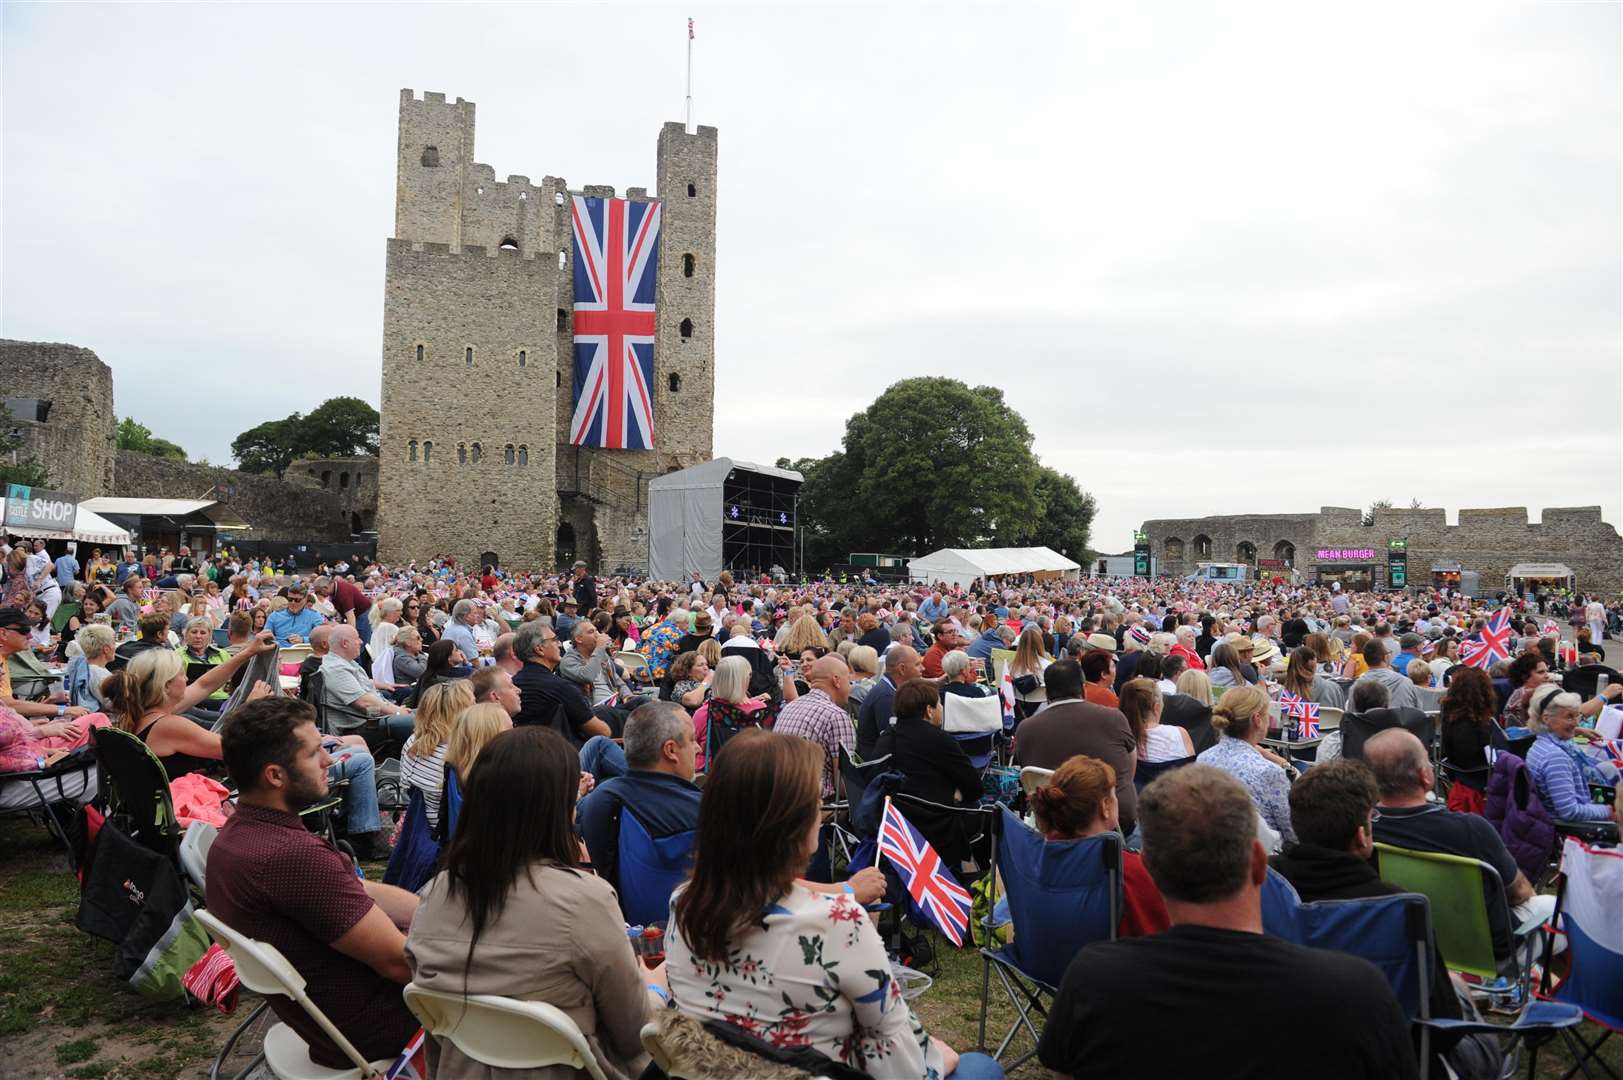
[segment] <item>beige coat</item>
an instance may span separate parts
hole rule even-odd
[[[471,929],[462,901],[449,898],[446,873],[438,874],[424,892],[407,940],[407,954],[416,984],[443,992],[499,995],[546,1002],[566,1012],[586,1036],[609,1080],[638,1075],[648,1062],[639,1040],[640,1029],[649,1017],[650,1001],[642,970],[629,945],[613,888],[589,873],[543,863],[517,881],[500,916],[481,935],[464,979]],[[585,1074],[560,1066],[531,1070],[492,1070],[465,1057],[447,1040],[441,1040],[435,1077],[462,1080],[571,1080]]]

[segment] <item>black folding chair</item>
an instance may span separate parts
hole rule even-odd
[[[0,773],[0,793],[8,789],[24,791],[20,797],[10,796],[13,805],[0,808],[0,817],[25,817],[43,824],[51,836],[62,844],[72,865],[75,855],[70,832],[71,812],[64,821],[62,806],[82,804],[95,794],[96,753],[92,747],[81,747],[45,768],[11,773]]]

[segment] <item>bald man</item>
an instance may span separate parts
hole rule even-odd
[[[1370,738],[1364,745],[1364,760],[1375,776],[1380,798],[1373,836],[1376,842],[1409,849],[1458,855],[1482,861],[1494,867],[1502,881],[1511,919],[1507,922],[1505,908],[1489,903],[1488,914],[1496,958],[1508,959],[1514,946],[1512,930],[1536,917],[1542,923],[1554,912],[1555,896],[1537,895],[1493,826],[1482,816],[1451,811],[1426,797],[1435,787],[1435,776],[1425,747],[1413,733],[1401,728],[1389,728]]]
[[[857,724],[857,752],[864,758],[872,756],[880,735],[891,726],[894,716],[894,702],[896,689],[907,681],[922,677],[922,663],[919,655],[912,647],[897,645],[884,652],[885,672],[875,684],[863,701]]]
[[[834,795],[834,774],[839,750],[842,746],[849,752],[855,748],[856,732],[847,707],[850,688],[850,672],[845,660],[836,653],[818,659],[802,672],[809,686],[809,691],[784,706],[774,726],[776,733],[803,737],[820,746],[825,752],[823,795],[826,800]]]

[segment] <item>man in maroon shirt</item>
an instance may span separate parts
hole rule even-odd
[[[228,716],[220,732],[224,760],[240,791],[237,810],[226,822],[210,850],[206,886],[206,908],[233,929],[277,948],[307,981],[310,998],[370,1062],[394,1057],[420,1026],[404,1005],[400,987],[410,980],[403,932],[417,909],[418,897],[402,889],[359,879],[349,859],[305,827],[297,812],[327,796],[329,757],[316,730],[314,708],[296,698],[269,697],[246,704]],[[300,1006],[283,996],[271,996],[273,1011],[308,1043],[315,1063],[342,1070],[353,1066]]]
[[[338,621],[355,625],[364,646],[370,643],[371,625],[367,615],[372,603],[371,598],[351,581],[342,577],[327,578],[321,577],[315,580],[312,591],[323,600],[331,599]]]
[[[922,659],[923,677],[930,679],[940,679],[944,676],[943,661],[947,653],[964,648],[968,644],[967,639],[957,625],[949,620],[941,620],[935,624],[933,631],[935,636],[934,643],[925,653]]]

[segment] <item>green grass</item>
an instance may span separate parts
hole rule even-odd
[[[0,1040],[7,1048],[0,1072],[24,1062],[37,1063],[20,1074],[118,1080],[147,1077],[201,1080],[219,1046],[254,999],[247,994],[233,1017],[177,1003],[149,1003],[112,975],[113,946],[77,931],[74,924],[78,901],[77,880],[66,867],[62,851],[40,828],[15,819],[0,827]],[[977,1046],[982,967],[974,949],[955,950],[938,937],[938,969],[933,987],[912,1003],[930,1031],[961,1051]],[[1015,1014],[993,978],[987,1038],[994,1046],[1012,1022]],[[1564,1046],[1556,1042],[1541,1051],[1538,1077],[1560,1077],[1572,1064]],[[1010,1080],[1046,1080],[1046,1072],[1034,1060],[1010,1074]],[[1623,1073],[1623,1039],[1612,1039],[1603,1059]],[[1025,1052],[1032,1044],[1022,1035],[1011,1046],[1011,1057]],[[382,864],[366,864],[368,878],[381,878]],[[1587,1023],[1581,1030],[1592,1042],[1600,1030]],[[237,1069],[247,1061],[233,1057]],[[54,1061],[55,1072],[42,1065]]]

